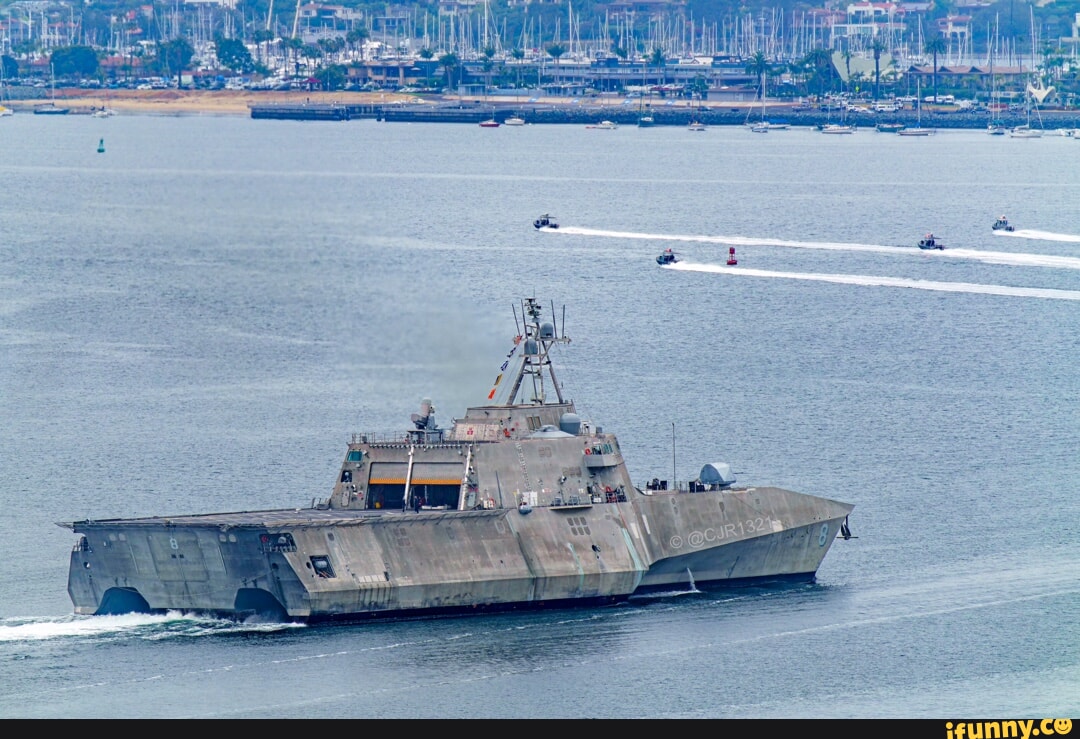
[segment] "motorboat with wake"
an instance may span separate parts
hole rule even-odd
[[[669,248],[664,250],[661,254],[656,257],[657,264],[664,266],[676,263],[676,262],[680,261],[677,255],[672,249]]]
[[[992,225],[992,230],[997,231],[1005,231],[1010,232],[1014,231],[1014,226],[1009,223],[1005,215],[1001,215]]]
[[[531,296],[513,305],[514,331],[507,334],[507,351],[493,358],[499,372],[486,397],[443,429],[436,422],[434,404],[425,398],[400,431],[352,434],[326,498],[278,509],[115,518],[101,516],[60,524],[78,537],[70,553],[68,592],[77,615],[188,612],[239,620],[316,623],[613,604],[637,594],[753,582],[812,582],[835,540],[851,538],[848,517],[854,505],[833,499],[764,485],[737,486],[729,463],[705,463],[694,480],[659,479],[635,484],[615,433],[581,416],[556,375],[556,360],[584,367],[571,353],[564,306],[561,321]],[[650,477],[664,467],[666,458],[659,456],[641,465]],[[120,491],[101,507],[127,507]],[[659,436],[671,427],[658,419],[650,429]],[[695,419],[687,420],[697,434],[712,434]]]
[[[539,229],[547,228],[556,229],[558,228],[558,224],[550,214],[544,214],[533,221],[534,228]]]
[[[919,240],[918,245],[919,249],[930,250],[936,249],[939,250],[944,250],[944,245],[931,233],[927,233],[923,238]]]

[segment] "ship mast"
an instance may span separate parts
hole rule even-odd
[[[517,403],[518,395],[527,376],[532,386],[532,397],[523,402],[542,405],[546,404],[545,376],[549,379],[554,390],[558,403],[565,403],[561,388],[556,378],[550,355],[553,346],[560,343],[569,343],[569,338],[559,335],[553,322],[541,322],[540,318],[543,308],[534,298],[526,298],[521,305],[523,333],[519,335],[521,351],[512,359],[513,369],[513,381],[508,394],[501,404],[512,405]],[[515,322],[517,318],[517,311],[515,306]]]

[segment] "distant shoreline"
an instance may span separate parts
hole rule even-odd
[[[574,124],[610,119],[622,125],[635,125],[642,111],[637,105],[627,105],[621,96],[578,99],[557,98],[493,97],[488,99],[441,95],[428,96],[390,92],[206,90],[89,90],[77,88],[56,89],[55,102],[75,115],[88,115],[104,107],[118,114],[180,116],[192,115],[251,116],[251,106],[292,105],[395,106],[394,120],[412,120],[411,112],[416,111],[415,121],[436,120],[421,113],[445,106],[480,107],[523,115],[531,123]],[[646,104],[657,126],[685,125],[696,119],[707,125],[741,125],[761,107],[759,102],[707,102],[659,99]],[[923,109],[923,126],[944,129],[984,129],[991,118],[987,112],[939,111]],[[767,116],[775,120],[783,119],[795,126],[814,126],[839,119],[839,114],[792,109],[792,103],[769,102]],[[907,110],[888,114],[847,113],[846,122],[871,130],[879,122],[894,121],[914,125],[916,112]],[[1040,112],[1044,129],[1080,129],[1080,110],[1056,110]],[[36,97],[3,101],[12,111],[31,113],[36,107],[50,103],[50,97],[35,89]],[[1000,116],[1004,125],[1013,126],[1026,122],[1020,113]]]

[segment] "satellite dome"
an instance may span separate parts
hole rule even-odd
[[[549,322],[543,322],[539,328],[539,338],[544,339],[555,339],[555,334],[554,325]]]

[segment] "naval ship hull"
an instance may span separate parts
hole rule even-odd
[[[715,584],[784,579],[812,580],[852,507],[844,503],[773,489],[646,495],[634,492],[635,501],[498,510],[401,512],[271,511],[154,519],[77,522],[72,527],[84,537],[71,553],[68,590],[77,614],[93,615],[130,612],[195,611],[230,617],[276,620],[323,621],[619,603],[634,594]]]
[[[352,435],[330,495],[306,508],[81,521],[61,524],[79,536],[70,556],[68,592],[78,615],[181,611],[240,618],[313,622],[619,603],[639,593],[720,583],[813,578],[838,535],[850,535],[845,522],[853,506],[832,499],[770,487],[736,487],[727,464],[706,464],[695,481],[633,483],[616,437],[581,419],[555,379],[550,352],[569,340],[539,318],[542,308],[529,298],[522,305],[522,324],[485,404],[471,407],[446,430],[436,426],[432,403],[425,399],[406,432]]]

